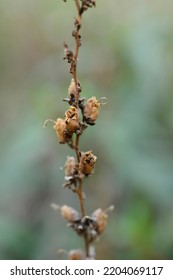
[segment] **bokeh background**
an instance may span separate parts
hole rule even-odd
[[[110,214],[107,228],[100,241],[96,243],[97,259],[173,259],[173,50],[173,0],[98,0],[96,9],[91,9],[86,13],[83,21],[82,38],[83,45],[80,50],[79,65],[79,77],[83,90],[83,96],[88,98],[94,95],[98,97],[106,96],[108,100],[107,106],[102,106],[96,126],[88,128],[81,139],[81,151],[92,149],[98,158],[95,174],[85,181],[86,205],[87,213],[91,214],[96,208],[107,208],[110,204],[115,204],[115,210]],[[67,63],[63,59],[63,42],[66,41],[72,48],[74,43],[71,35],[73,20],[76,13],[73,1],[51,0],[1,0],[0,5],[0,115],[1,132],[0,143],[0,259],[59,259],[67,257],[58,255],[58,249],[68,250],[82,247],[84,242],[70,229],[66,228],[66,223],[57,212],[52,210],[50,206],[52,202],[62,205],[67,204],[78,209],[78,201],[73,193],[61,187],[64,181],[62,169],[67,155],[74,155],[72,151],[65,145],[58,144],[55,131],[50,127],[43,129],[43,122],[48,118],[63,117],[68,105],[60,101],[66,96],[70,80]]]

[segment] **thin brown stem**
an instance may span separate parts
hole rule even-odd
[[[83,192],[83,180],[81,179],[79,179],[79,186],[77,192],[79,200],[81,213],[82,217],[86,216],[85,215],[84,201]]]
[[[77,69],[78,57],[80,44],[79,41],[80,41],[79,38],[79,31],[77,28],[75,38],[75,48],[74,55],[75,63],[73,71],[73,77],[75,82],[76,88],[77,93],[78,91],[78,86],[77,88],[78,83],[77,74]],[[80,12],[80,7],[79,0],[75,0],[76,7],[78,12],[78,15],[77,20],[80,25],[81,23],[82,18]],[[79,97],[79,93],[77,96],[77,100],[76,100],[78,104]]]
[[[75,0],[75,2],[78,12],[79,15],[80,13],[80,7],[79,0]]]
[[[83,180],[81,177],[79,183],[79,189],[78,187],[77,194],[79,199],[81,214],[83,218],[85,215],[84,201],[83,194]],[[84,236],[84,240],[85,246],[86,257],[89,257],[89,249],[90,243],[88,239],[87,232]]]
[[[87,234],[86,233],[84,237],[85,243],[85,244],[86,257],[89,257],[89,248],[90,244],[88,240]]]
[[[79,105],[78,102],[80,97],[80,93],[78,91],[78,86],[77,69],[78,57],[79,53],[80,41],[80,36],[79,31],[81,26],[82,17],[80,11],[81,7],[80,6],[79,0],[75,0],[75,2],[78,14],[77,19],[78,24],[80,27],[78,28],[76,28],[75,38],[75,42],[74,61],[73,72],[72,72],[75,83],[77,95],[76,96],[76,104],[78,109],[79,109]],[[83,177],[79,178],[78,187],[76,191],[79,201],[80,206],[80,210],[82,218],[85,217],[84,197],[83,192]],[[79,168],[80,158],[79,143],[80,139],[80,135],[76,135],[75,147],[74,145],[73,145],[70,147],[75,149],[76,156],[77,160],[78,172],[80,174]],[[85,249],[86,253],[86,257],[89,257],[89,249],[90,243],[88,239],[87,232],[84,236]]]
[[[83,194],[83,178],[80,178],[79,181],[79,185],[77,191],[76,190],[79,200],[81,215],[83,218],[85,215],[84,199]],[[76,138],[76,143],[75,147],[76,155],[78,162],[78,167],[79,165],[80,158],[79,149],[79,145],[80,135],[77,135]],[[89,243],[87,234],[85,234],[84,237],[85,249],[86,253],[86,257],[89,257],[89,247],[90,243]]]
[[[80,159],[79,146],[80,135],[76,135],[76,139],[75,148],[76,155],[78,163],[79,163]]]

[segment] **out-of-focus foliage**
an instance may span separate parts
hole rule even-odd
[[[88,214],[100,207],[105,208],[111,204],[115,204],[115,211],[110,215],[107,229],[97,244],[97,259],[171,259],[173,255],[173,51],[173,20],[172,16],[173,0],[130,0],[98,0],[96,9],[91,9],[85,14],[82,32],[82,46],[79,59],[79,75],[85,98],[95,95],[99,97],[106,96],[109,101],[107,105],[101,108],[100,116],[95,126],[87,129],[81,139],[81,150],[92,149],[98,158],[95,174],[85,181],[86,205]],[[65,224],[58,213],[54,212],[50,207],[51,202],[78,207],[78,203],[74,194],[62,189],[63,173],[60,169],[64,164],[67,155],[73,154],[66,145],[58,145],[55,133],[50,127],[43,129],[43,123],[46,118],[62,117],[68,105],[60,101],[66,96],[70,78],[67,65],[63,60],[63,42],[67,41],[72,48],[73,42],[71,35],[73,20],[76,13],[73,1],[47,0],[5,0],[0,2],[0,114],[1,132],[0,147],[0,259],[55,259],[60,258],[57,251],[62,248],[66,250],[82,247],[82,241]]]

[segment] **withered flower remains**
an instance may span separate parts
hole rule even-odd
[[[85,246],[85,251],[78,249],[72,250],[67,253],[68,259],[72,260],[95,259],[95,251],[93,243],[104,231],[106,227],[108,217],[106,211],[104,211],[100,208],[95,210],[90,216],[86,215],[85,207],[84,203],[85,197],[83,190],[83,182],[86,177],[94,173],[97,158],[90,149],[88,152],[81,151],[79,147],[80,139],[84,131],[89,125],[94,126],[99,114],[100,105],[103,105],[106,98],[97,99],[95,96],[91,96],[87,101],[84,97],[79,96],[82,90],[82,88],[78,78],[77,71],[79,49],[81,46],[81,40],[82,38],[80,33],[82,25],[82,19],[83,15],[88,9],[96,6],[96,0],[74,0],[77,11],[77,16],[74,21],[74,25],[72,35],[75,41],[75,46],[74,51],[70,49],[67,43],[64,43],[64,59],[69,63],[69,71],[72,76],[66,97],[63,101],[68,102],[68,107],[65,111],[65,117],[58,117],[56,121],[49,119],[45,121],[45,126],[49,121],[53,123],[53,127],[57,134],[58,140],[60,144],[67,144],[75,153],[76,157],[72,156],[68,156],[64,166],[65,178],[64,176],[65,181],[63,185],[77,195],[79,202],[80,210],[79,212],[66,204],[60,207],[54,204],[52,205],[54,209],[59,210],[63,218],[67,221],[67,225],[75,231],[79,236],[83,238]]]

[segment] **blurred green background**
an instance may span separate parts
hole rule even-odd
[[[173,0],[167,0],[98,0],[96,9],[90,9],[84,16],[82,32],[82,46],[79,59],[79,77],[83,90],[83,96],[88,98],[94,95],[98,97],[106,96],[108,100],[107,106],[102,106],[96,126],[87,128],[81,139],[81,151],[92,150],[98,157],[95,174],[85,181],[86,205],[87,213],[91,214],[97,207],[105,208],[111,204],[115,204],[115,210],[110,214],[107,228],[100,241],[96,243],[97,259],[173,259],[173,50]],[[43,130],[43,122],[48,118],[63,117],[68,105],[60,100],[66,97],[70,79],[67,63],[63,61],[63,42],[66,41],[72,48],[74,43],[71,34],[73,27],[73,20],[76,13],[73,1],[51,0],[1,0],[0,5],[0,117],[1,128],[0,149],[0,259],[54,259],[65,258],[57,254],[58,248],[67,250],[83,247],[83,241],[70,229],[66,228],[66,222],[49,206],[53,202],[61,205],[67,204],[78,209],[78,202],[75,194],[61,188],[64,174],[60,167],[64,166],[67,155],[74,155],[72,151],[65,145],[58,144],[55,132],[50,126]]]

